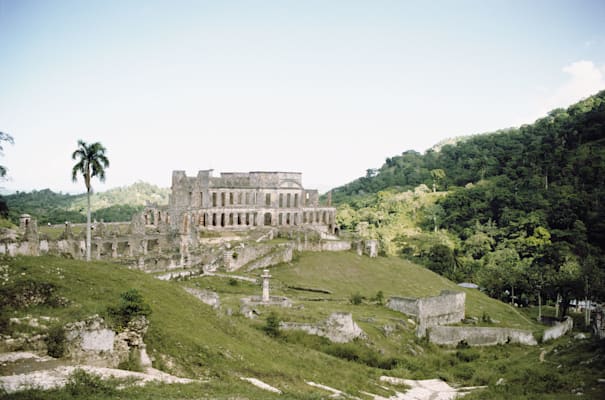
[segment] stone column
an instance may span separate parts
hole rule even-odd
[[[269,280],[271,276],[268,269],[264,269],[266,270],[263,270],[263,275],[261,275],[261,278],[263,278],[262,287],[262,301],[266,303],[268,303],[270,299],[269,288]]]

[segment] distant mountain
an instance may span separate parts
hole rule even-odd
[[[73,222],[85,222],[86,216],[86,194],[75,195],[56,193],[49,189],[29,192],[18,192],[14,194],[4,196],[9,209],[9,219],[15,223],[18,223],[19,216],[24,213],[30,214],[37,219],[39,224]],[[91,207],[93,211],[93,219],[102,220],[108,222],[129,221],[132,215],[140,210],[148,203],[153,203],[159,205],[164,205],[168,203],[169,189],[160,187],[144,182],[138,182],[129,186],[114,188],[104,192],[94,193],[91,197]]]

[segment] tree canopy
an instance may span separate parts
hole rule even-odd
[[[605,90],[565,109],[557,109],[530,125],[460,138],[455,141],[425,152],[407,151],[387,159],[381,167],[350,183],[333,190],[333,200],[344,214],[340,219],[354,226],[369,226],[371,235],[393,237],[391,251],[423,260],[430,267],[446,274],[456,265],[456,277],[481,284],[496,297],[509,296],[535,298],[538,290],[551,298],[561,296],[564,303],[573,297],[590,297],[604,301],[605,234]],[[435,245],[444,245],[450,248],[451,253]],[[389,193],[391,202],[385,202],[385,193]]]

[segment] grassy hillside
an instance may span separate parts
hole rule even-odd
[[[290,309],[275,309],[280,320],[318,322],[334,311],[350,311],[369,338],[344,345],[331,344],[325,339],[294,332],[282,333],[276,338],[269,337],[262,330],[270,310],[259,308],[260,318],[250,321],[239,314],[240,297],[260,293],[260,286],[227,278],[208,277],[179,282],[158,281],[149,275],[109,263],[93,262],[89,263],[48,257],[31,258],[26,257],[4,260],[5,282],[3,289],[14,287],[18,281],[44,282],[56,286],[56,294],[70,300],[66,307],[35,306],[28,309],[3,310],[12,316],[41,315],[58,317],[62,323],[81,319],[97,313],[105,316],[107,307],[118,304],[120,294],[130,288],[138,289],[152,309],[150,328],[145,339],[155,367],[178,375],[201,379],[200,383],[183,386],[155,386],[127,390],[119,394],[119,398],[193,398],[278,398],[241,381],[240,377],[258,378],[284,391],[282,398],[314,399],[327,397],[328,393],[307,385],[306,380],[334,387],[361,398],[367,398],[361,391],[390,396],[394,392],[377,386],[377,378],[382,375],[410,378],[442,378],[453,384],[472,385],[490,385],[489,398],[555,398],[566,398],[581,376],[587,398],[598,398],[591,388],[596,386],[597,366],[603,367],[603,356],[592,348],[593,363],[580,368],[561,359],[578,353],[578,345],[567,339],[545,346],[549,356],[555,347],[559,350],[557,363],[563,362],[562,368],[556,369],[539,362],[540,348],[509,346],[481,349],[442,349],[415,338],[414,327],[404,315],[390,310],[370,299],[380,290],[386,295],[421,296],[438,294],[440,290],[455,288],[452,283],[425,269],[396,258],[371,259],[350,253],[303,253],[295,262],[272,268],[272,295],[287,295],[295,305]],[[474,291],[468,291],[467,314],[480,316],[484,311],[504,325],[537,329],[514,309]],[[217,290],[223,307],[217,312],[183,290],[182,285]],[[496,386],[499,377],[514,383],[528,374],[546,379],[553,386],[544,391],[544,383],[533,388]],[[17,395],[13,398],[71,398],[63,390],[49,393],[32,393]],[[358,292],[367,298],[358,306],[350,302],[350,295]],[[332,293],[305,292],[301,287],[319,288]],[[258,276],[260,271],[255,271],[248,276]]]

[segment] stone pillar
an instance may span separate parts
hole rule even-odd
[[[263,278],[262,287],[262,301],[266,303],[269,302],[270,298],[269,289],[269,280],[271,276],[268,269],[264,269],[266,270],[263,270],[263,275],[261,275],[261,278]]]
[[[118,258],[118,244],[117,239],[112,242],[112,258]]]

